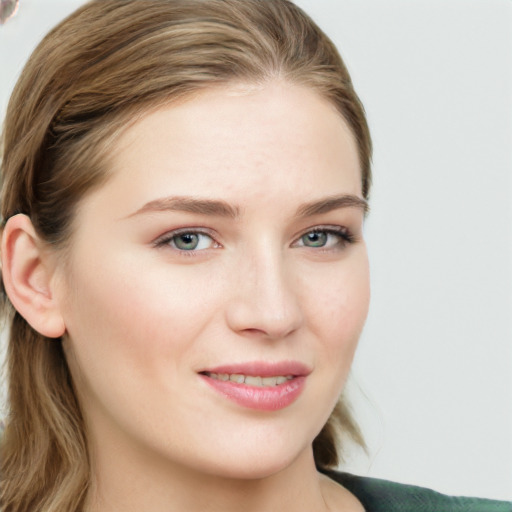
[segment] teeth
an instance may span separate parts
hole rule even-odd
[[[279,377],[264,377],[266,378],[262,378],[261,381],[263,386],[276,386],[277,384],[277,378]],[[247,384],[247,380],[246,378],[246,382]]]
[[[236,383],[250,385],[248,386],[263,387],[271,387],[282,384],[294,378],[291,376],[274,376],[270,377],[252,376],[248,376],[241,374],[220,374],[207,372],[206,374],[211,378],[224,381],[232,381]]]
[[[262,383],[262,379],[261,377],[247,376],[245,378],[245,384],[248,385],[261,387],[263,385]]]

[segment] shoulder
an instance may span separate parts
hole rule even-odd
[[[498,501],[480,498],[458,497],[448,496],[425,488],[392,482],[375,478],[364,477],[333,471],[322,471],[329,477],[339,483],[353,494],[362,504],[367,512],[512,512],[512,502]]]

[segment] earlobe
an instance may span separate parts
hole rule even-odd
[[[65,333],[65,325],[58,306],[53,295],[52,284],[52,271],[46,260],[47,256],[42,250],[42,246],[29,217],[21,213],[8,219],[2,235],[1,253],[2,265],[2,274],[6,292],[11,302],[15,308],[35,330],[44,336],[57,339]]]

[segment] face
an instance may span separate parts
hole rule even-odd
[[[362,230],[364,212],[356,144],[345,122],[331,104],[309,89],[275,82],[257,89],[239,86],[210,89],[188,101],[152,112],[124,131],[112,153],[111,176],[106,184],[83,199],[78,210],[69,258],[59,273],[57,293],[67,330],[65,348],[90,433],[96,460],[107,462],[114,451],[118,460],[136,458],[221,476],[262,477],[285,468],[311,449],[311,443],[328,418],[342,389],[367,312],[369,296],[367,255]]]

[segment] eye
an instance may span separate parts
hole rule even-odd
[[[324,231],[319,232],[311,232],[304,235],[301,238],[303,245],[310,247],[324,247],[327,243],[329,239],[329,234]]]
[[[167,234],[155,241],[155,245],[158,247],[168,246],[179,251],[189,252],[190,251],[198,251],[213,248],[219,246],[211,236],[203,232],[191,230],[172,232]]]
[[[346,228],[340,227],[334,228],[316,228],[302,235],[296,243],[297,246],[302,247],[314,248],[331,249],[341,248],[354,241],[354,237],[350,234]]]

